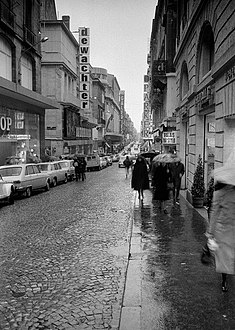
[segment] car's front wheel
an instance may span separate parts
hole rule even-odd
[[[50,189],[50,184],[49,180],[47,180],[45,188],[45,191],[49,191]]]
[[[14,191],[11,191],[11,193],[8,198],[8,204],[12,205],[13,203],[14,205]]]
[[[32,193],[32,191],[30,187],[27,187],[25,192],[25,196],[28,198],[31,197]]]
[[[56,187],[57,183],[57,182],[56,178],[53,178],[52,182],[52,186],[55,187]]]

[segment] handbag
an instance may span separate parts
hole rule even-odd
[[[207,266],[215,264],[214,263],[214,255],[210,250],[207,244],[207,242],[204,247],[202,249],[201,255],[200,260],[201,258],[201,263]]]

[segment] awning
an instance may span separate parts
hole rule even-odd
[[[20,101],[20,103],[24,103],[28,105],[32,105],[39,108],[44,109],[55,109],[60,108],[60,105],[54,100],[46,97],[38,93],[23,87],[20,85],[10,81],[1,77],[0,78],[0,95],[12,100],[12,102],[17,104],[18,105]]]

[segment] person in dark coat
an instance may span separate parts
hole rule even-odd
[[[167,213],[165,202],[167,200],[169,200],[169,193],[168,184],[171,180],[171,174],[169,168],[167,164],[163,162],[160,162],[153,165],[152,170],[152,184],[154,188],[153,196],[153,200],[155,200],[159,201],[159,210],[163,209],[164,213]]]
[[[77,182],[79,178],[80,181],[80,177],[79,164],[79,160],[76,158],[75,157],[73,164],[73,165],[75,169],[75,178]]]
[[[138,198],[142,201],[144,197],[143,192],[144,190],[149,189],[149,182],[148,171],[146,162],[144,158],[140,156],[138,156],[134,165],[132,173],[131,186],[134,190],[138,191]]]
[[[179,194],[181,186],[181,179],[184,174],[185,171],[183,163],[180,160],[171,164],[170,163],[170,168],[171,172],[173,187],[173,199],[174,203],[179,203]]]
[[[86,178],[86,175],[85,175],[87,163],[84,157],[82,157],[79,162],[79,170],[80,176],[83,182]]]

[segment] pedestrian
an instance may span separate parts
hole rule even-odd
[[[171,174],[168,163],[163,162],[154,162],[153,166],[152,167],[152,186],[154,187],[153,192],[153,200],[157,200],[159,203],[159,210],[164,210],[162,211],[166,214],[168,213],[166,207],[166,201],[169,200],[169,190],[168,183],[171,182]]]
[[[210,219],[207,237],[216,243],[217,250],[213,251],[215,258],[216,272],[221,273],[222,275],[222,291],[224,292],[228,291],[227,279],[228,275],[235,275],[235,242],[234,238],[235,232],[235,222],[234,218],[235,210],[235,162],[233,166],[228,165],[217,169],[214,172],[214,189],[211,212],[210,213]]]
[[[79,162],[79,174],[83,182],[86,178],[86,175],[85,175],[87,163],[85,159],[85,157],[82,157]]]
[[[133,162],[129,157],[128,155],[127,155],[124,161],[123,162],[123,163],[125,167],[126,174],[126,178],[128,178],[129,174],[129,170],[131,166],[132,168]]]
[[[79,166],[79,162],[77,158],[75,158],[73,164],[73,165],[75,169],[75,178],[77,182],[79,178],[80,181],[80,175]]]
[[[179,204],[179,196],[181,185],[181,179],[184,174],[185,170],[184,166],[180,159],[181,158],[177,158],[177,161],[170,164],[169,165],[169,166],[171,173],[173,188],[172,186],[173,196],[173,202]]]
[[[149,189],[149,180],[147,166],[145,159],[141,156],[139,154],[133,167],[131,183],[131,187],[135,190],[138,191],[138,197],[141,201],[144,198],[143,191]]]

